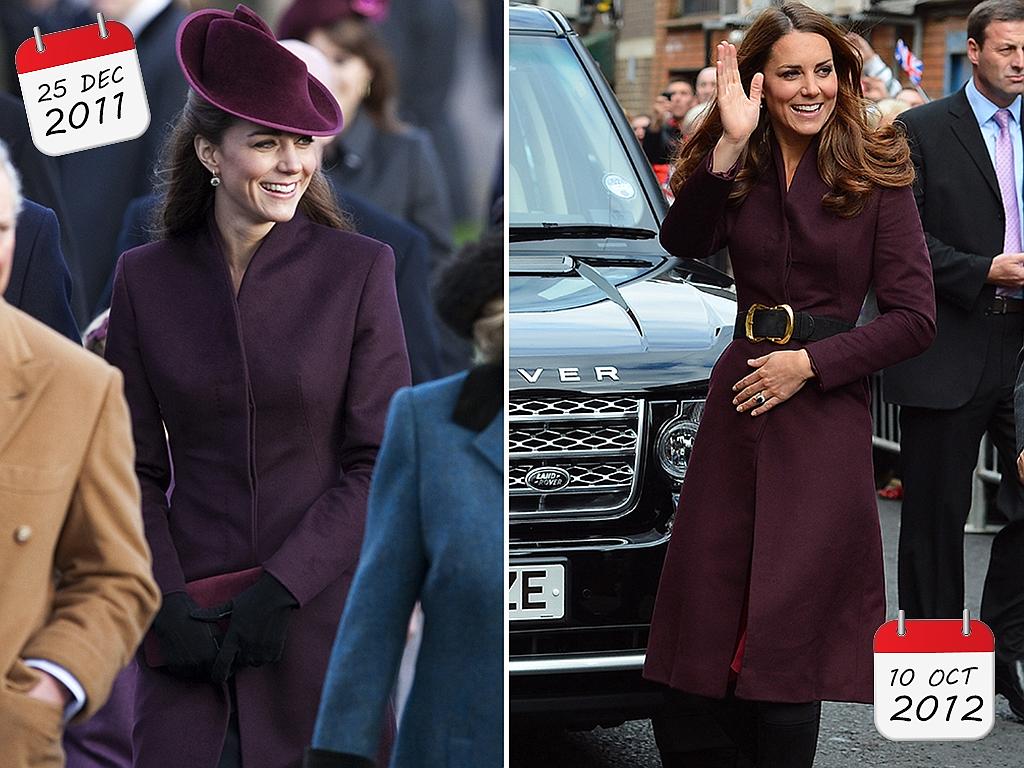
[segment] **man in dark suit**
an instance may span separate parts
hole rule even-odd
[[[137,139],[66,155],[60,158],[61,179],[72,230],[77,239],[83,284],[75,289],[83,291],[87,309],[92,313],[116,262],[115,244],[125,210],[130,200],[151,192],[155,165],[170,122],[184,104],[186,86],[175,57],[175,35],[185,12],[170,0],[154,3],[137,0],[93,0],[93,7],[126,24],[133,32],[151,114],[149,129]]]
[[[907,128],[917,175],[915,192],[933,266],[937,309],[937,334],[931,350],[884,373],[884,393],[887,401],[899,404],[904,493],[899,551],[899,604],[910,618],[958,618],[964,609],[963,530],[971,503],[971,485],[982,435],[987,431],[999,451],[1003,479],[999,505],[1010,521],[994,539],[981,613],[997,638],[996,690],[1009,700],[1016,713],[1024,715],[1024,683],[1020,661],[1024,655],[1024,492],[1016,481],[1013,391],[1017,373],[1016,360],[1024,339],[1024,255],[1021,240],[1021,185],[1022,181],[1021,96],[1024,91],[1024,4],[1018,0],[986,0],[975,7],[968,20],[968,55],[974,68],[971,80],[958,93],[911,110],[901,117]]]
[[[37,150],[31,139],[25,109],[21,101],[5,93],[0,93],[0,137],[8,146],[11,160],[21,176],[23,195],[54,212],[60,225],[60,240],[63,256],[74,285],[78,287],[78,291],[72,293],[72,308],[78,321],[85,322],[88,314],[81,289],[82,279],[76,255],[75,242],[69,226],[63,194],[61,190],[59,171],[56,159],[43,154]]]
[[[70,306],[72,286],[70,276],[60,250],[58,222],[53,211],[25,199],[17,220],[15,248],[10,279],[3,296],[7,302],[39,320],[77,344],[81,343],[78,327]]]

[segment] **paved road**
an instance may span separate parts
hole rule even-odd
[[[867,705],[825,703],[824,708],[815,768],[847,768],[851,766],[884,766],[888,768],[1024,768],[1024,726],[1013,718],[1003,698],[996,697],[996,725],[988,737],[978,742],[894,743],[883,738],[874,730],[872,708]],[[510,738],[511,767],[518,768],[660,768],[661,764],[648,722],[630,722],[618,728],[581,733],[550,732],[514,733]],[[968,606],[975,619],[979,614],[982,585],[988,562],[991,537],[983,535],[966,536],[965,555]],[[893,502],[880,502],[881,513],[890,617],[896,613],[896,547],[899,525],[899,505]]]

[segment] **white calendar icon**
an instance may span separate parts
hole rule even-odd
[[[886,738],[897,741],[976,740],[985,737],[994,726],[994,635],[984,622],[969,620],[965,612],[964,620],[892,620],[879,627],[874,639],[874,717],[876,729]]]
[[[100,14],[98,23],[44,35],[35,27],[34,35],[19,46],[15,60],[33,142],[40,151],[48,155],[57,156],[136,138],[145,132],[149,124],[150,114],[133,35],[127,27],[117,22],[105,22]]]

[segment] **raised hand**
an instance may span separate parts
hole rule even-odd
[[[733,144],[744,146],[759,122],[764,73],[756,73],[752,78],[749,98],[745,92],[741,80],[738,66],[735,46],[727,42],[720,42],[717,48],[716,70],[717,74],[717,103],[720,111],[723,128],[723,139]]]

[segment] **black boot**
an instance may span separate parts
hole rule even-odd
[[[797,704],[766,702],[758,702],[758,729],[757,768],[809,768],[813,765],[820,724],[820,702],[814,702]]]

